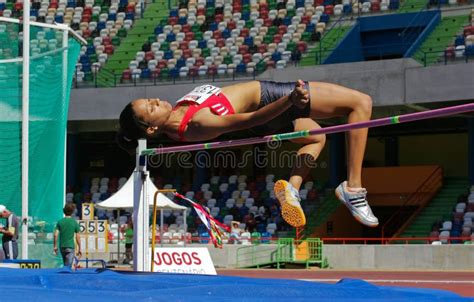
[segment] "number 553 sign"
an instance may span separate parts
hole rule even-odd
[[[107,240],[108,236],[107,220],[80,220],[78,221],[80,229],[81,246],[85,249],[86,252],[108,252],[108,247]]]

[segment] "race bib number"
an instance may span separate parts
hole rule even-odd
[[[178,100],[177,103],[183,102],[186,101],[191,101],[196,103],[200,105],[213,95],[219,94],[221,91],[221,89],[212,85],[203,85],[198,87],[197,87],[183,97]]]

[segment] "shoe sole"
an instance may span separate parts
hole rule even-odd
[[[376,227],[380,224],[378,223],[375,224],[367,221],[366,221],[356,212],[352,211],[340,194],[336,188],[335,193],[335,194],[339,201],[348,208],[349,211],[357,221],[361,222],[360,223],[369,227]]]
[[[301,227],[306,224],[306,220],[305,215],[301,207],[290,204],[287,200],[287,192],[286,192],[288,184],[286,181],[280,180],[275,183],[274,189],[275,195],[280,203],[281,209],[282,218],[290,225],[294,227]],[[283,195],[283,201],[281,198]]]

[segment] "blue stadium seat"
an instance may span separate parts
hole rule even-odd
[[[171,9],[169,13],[169,17],[178,17],[178,10],[176,9]]]
[[[6,3],[0,3],[0,10],[4,10],[6,7]]]
[[[100,21],[102,22],[98,22],[97,24],[97,28],[99,31],[106,28],[106,22]]]
[[[179,17],[178,22],[178,24],[183,25],[187,24],[187,17]]]
[[[218,28],[218,24],[215,22],[211,22],[213,23],[209,24],[209,30],[212,31],[216,31]]]
[[[30,16],[34,16],[37,17],[38,15],[38,10],[33,8],[31,9],[30,10]],[[0,10],[3,10],[5,7],[5,3],[0,3]],[[3,9],[2,7],[3,4]]]
[[[207,243],[205,244],[209,243],[210,236],[208,232],[203,232],[199,234],[201,235],[200,236],[201,238],[200,243]]]
[[[291,22],[291,17],[287,16],[286,15],[283,19],[282,23],[284,24],[282,25],[288,26],[290,25],[292,21]]]
[[[67,3],[67,7],[70,7],[75,8],[76,6],[76,1],[74,0],[68,0]]]
[[[178,78],[179,76],[179,68],[177,67],[170,69],[169,76],[172,78]]]
[[[117,14],[115,13],[109,13],[108,18],[108,20],[112,21],[116,21],[117,17]]]
[[[330,19],[330,16],[327,14],[322,14],[320,18],[320,22],[328,23]]]
[[[206,3],[207,8],[208,7],[212,7],[215,6],[215,1],[213,0],[207,0]]]
[[[315,24],[311,23],[309,23],[308,25],[307,23],[306,30],[304,31],[312,33],[315,31],[315,26],[316,28]]]
[[[470,46],[466,46],[465,51],[465,55],[468,56],[474,56],[474,45],[468,45]]]
[[[90,55],[95,53],[95,49],[94,45],[88,45],[87,48],[87,52],[86,50],[87,55]]]
[[[346,14],[350,14],[352,11],[352,5],[350,4],[344,4],[343,9],[343,13]]]
[[[159,34],[163,33],[163,27],[160,25],[159,25],[155,27],[154,32],[155,35],[159,35]]]
[[[253,38],[254,37],[249,36],[247,37],[245,37],[244,42],[244,44],[249,46],[250,47],[254,45]]]
[[[176,65],[179,68],[184,67],[186,65],[186,61],[185,59],[181,57],[181,58],[178,59]]]
[[[242,12],[241,17],[242,20],[247,21],[250,19],[250,12]]]
[[[167,36],[167,37],[166,41],[168,42],[172,42],[176,40],[176,34],[175,34],[172,32],[170,32]]]
[[[84,65],[85,63],[89,63],[89,57],[87,55],[84,55],[80,56],[80,62]]]
[[[231,31],[227,28],[223,30],[222,33],[222,37],[225,39],[229,38],[231,35]]]
[[[398,9],[400,5],[400,1],[398,0],[390,0],[389,9],[394,10]]]
[[[205,49],[203,48],[207,48],[207,41],[203,39],[204,40],[200,40],[198,43],[198,48]]]
[[[169,50],[168,50],[164,52],[164,54],[163,58],[166,60],[172,59],[173,57],[173,51]]]
[[[64,23],[64,19],[63,16],[57,15],[55,17],[55,22],[58,23]]]
[[[304,7],[305,5],[305,1],[303,0],[296,0],[295,7],[297,8]]]
[[[145,79],[149,79],[151,77],[151,73],[150,69],[146,68],[144,68],[141,73],[141,78]]]
[[[126,13],[126,15],[125,19],[134,20],[135,16],[134,13]]]
[[[279,62],[277,61],[281,60],[281,53],[277,52],[274,52],[271,57],[274,62]]]
[[[245,73],[246,71],[246,65],[245,63],[241,63],[237,65],[236,70],[237,73]]]
[[[455,40],[455,46],[464,45],[465,45],[465,41],[464,36],[457,36]]]
[[[261,242],[264,243],[268,243],[270,242],[271,234],[268,232],[261,232]]]

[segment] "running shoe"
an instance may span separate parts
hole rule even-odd
[[[283,219],[289,224],[294,227],[301,227],[306,224],[306,220],[305,215],[301,207],[299,193],[291,184],[284,180],[278,180],[275,184],[274,189],[275,195],[279,202],[281,207],[281,211]]]
[[[374,215],[369,205],[366,197],[367,193],[366,189],[362,188],[358,189],[355,191],[347,191],[347,181],[344,181],[336,188],[335,193],[338,199],[348,208],[351,213],[358,221],[367,226],[372,227],[376,227],[379,223],[378,219]]]

